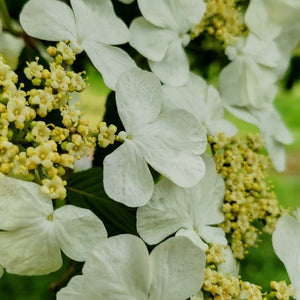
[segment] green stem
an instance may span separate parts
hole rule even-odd
[[[8,31],[13,32],[13,30],[11,26],[11,20],[7,7],[5,0],[0,0],[0,6],[1,18],[4,24],[3,25]]]

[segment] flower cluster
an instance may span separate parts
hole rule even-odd
[[[83,91],[86,85],[81,73],[76,73],[72,71],[65,71],[64,62],[73,63],[75,56],[73,52],[67,44],[61,42],[56,46],[48,49],[56,61],[50,62],[49,69],[40,64],[38,58],[32,62],[27,62],[27,66],[24,70],[25,75],[35,88],[27,90],[23,83],[19,84],[17,75],[4,61],[3,57],[0,58],[1,85],[1,133],[1,161],[0,168],[1,172],[10,176],[21,178],[42,184],[42,190],[50,195],[52,199],[62,199],[66,198],[65,181],[62,179],[68,169],[73,169],[74,159],[79,159],[95,145],[95,138],[87,120],[76,106],[68,104],[72,98],[71,93]],[[61,126],[54,125],[47,116],[54,115],[61,119]]]
[[[292,137],[273,105],[277,89],[277,82],[286,70],[292,49],[300,39],[300,4],[286,0],[136,0],[136,7],[140,11],[128,26],[115,12],[113,1],[57,0],[27,0],[20,14],[21,33],[28,47],[49,55],[47,62],[40,55],[15,72],[0,58],[0,276],[4,271],[21,275],[42,275],[59,269],[62,264],[61,251],[72,260],[84,263],[81,274],[70,278],[70,282],[57,293],[57,300],[78,299],[136,299],[141,300],[226,299],[286,299],[293,294],[293,289],[284,282],[271,282],[271,293],[263,293],[260,286],[240,279],[237,260],[243,259],[249,248],[256,245],[260,232],[273,233],[273,248],[286,267],[294,288],[296,297],[300,297],[300,268],[293,260],[299,261],[300,213],[296,212],[297,218],[288,216],[278,203],[271,184],[266,182],[270,159],[261,153],[264,146],[276,169],[281,172],[285,167],[284,145],[292,142]],[[88,59],[101,74],[104,82],[112,91],[106,103],[107,109],[104,120],[99,120],[96,128],[91,128],[89,120],[71,99],[86,88],[85,72],[76,72],[81,62],[86,63]],[[219,74],[219,90],[199,76],[202,72],[190,65],[190,57],[186,51],[204,32],[213,35],[226,46],[225,53],[230,61]],[[234,124],[226,119],[225,110],[259,128],[261,136],[249,134],[242,138]],[[75,161],[92,152],[97,144],[92,168],[73,174]],[[14,34],[7,13],[2,13],[5,29]],[[43,41],[59,42],[43,52]],[[148,63],[148,71],[138,68],[136,64]],[[292,239],[289,256],[285,247]],[[133,0],[119,0],[124,4],[132,4]],[[5,1],[0,1],[1,9],[5,8]],[[288,14],[294,15],[292,24]],[[122,49],[116,46],[127,43]],[[283,12],[282,17],[274,8]],[[66,199],[59,203],[54,199]]]
[[[224,42],[225,46],[235,44],[240,37],[245,36],[247,32],[246,27],[244,21],[241,2],[244,1],[228,0],[206,0],[207,8],[203,18],[202,22],[195,27],[191,31],[192,37],[197,37],[203,32],[207,32],[209,35],[214,36],[218,39]]]
[[[266,171],[269,165],[268,158],[260,153],[264,146],[258,134],[249,134],[244,137],[236,136],[227,139],[222,133],[214,137],[210,136],[209,140],[218,172],[224,179],[226,188],[225,192],[224,203],[222,208],[225,218],[222,227],[227,236],[232,250],[235,257],[239,259],[243,259],[247,248],[254,246],[257,242],[260,230],[271,235],[278,219],[282,213],[282,209],[279,204],[271,185],[266,182]],[[262,222],[259,228],[257,221]]]

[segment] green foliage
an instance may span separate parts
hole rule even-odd
[[[103,222],[108,232],[109,236],[124,233],[129,233],[137,235],[136,226],[136,209],[127,207],[124,205],[114,201],[105,194],[103,186],[103,169],[100,167],[95,167],[85,171],[79,172],[74,174],[68,178],[67,193],[67,203],[92,210]]]

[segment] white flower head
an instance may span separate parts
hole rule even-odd
[[[296,218],[289,215],[285,215],[280,218],[277,222],[275,230],[272,237],[273,247],[276,254],[283,263],[284,264],[292,284],[296,291],[296,299],[300,299],[300,240],[300,208],[296,212]]]
[[[265,147],[267,150],[275,168],[277,171],[281,172],[285,170],[286,158],[284,146],[292,143],[293,139],[291,134],[288,129],[283,122],[279,114],[271,103],[269,106],[263,109],[250,109],[232,106],[226,106],[226,109],[231,113],[238,118],[254,125],[258,127],[261,132],[263,139],[265,143]]]
[[[215,243],[225,245],[227,244],[224,232],[221,228],[212,226],[220,223],[225,219],[221,209],[223,203],[225,188],[222,178],[217,174],[215,165],[211,157],[205,154],[203,155],[206,165],[206,172],[203,179],[196,186],[189,188],[181,188],[166,179],[161,180],[155,187],[154,193],[150,201],[145,206],[138,208],[137,215],[137,231],[148,244],[156,244],[171,234],[177,232],[176,235],[183,235],[188,237],[198,246],[204,250],[208,249],[207,243]]]
[[[111,300],[117,299],[140,300],[183,300],[188,298],[199,290],[203,282],[205,262],[205,253],[185,237],[175,237],[171,238],[157,246],[149,255],[148,250],[142,240],[135,236],[131,235],[119,235],[111,238],[104,241],[96,248],[92,252],[91,256],[86,262],[83,268],[83,275],[73,277],[67,287],[58,292],[57,297],[58,300],[100,299]]]
[[[121,19],[115,15],[112,4],[110,0],[71,0],[72,9],[67,5],[61,1],[55,0],[31,0],[25,4],[20,16],[20,21],[23,28],[28,34],[34,37],[50,41],[63,41],[70,40],[72,46],[77,53],[85,50],[94,65],[103,76],[104,81],[108,87],[115,89],[116,82],[120,74],[127,69],[136,65],[126,52],[116,47],[111,46],[125,43],[129,41],[129,33],[128,29]]]
[[[190,39],[188,31],[195,26],[200,23],[206,8],[204,1],[202,0],[138,0],[138,4],[143,16],[134,20],[130,26],[130,31],[131,35],[130,44],[134,48],[147,58],[151,69],[159,78],[163,82],[172,85],[178,86],[184,84],[188,81],[189,73],[189,65],[188,60],[183,48],[189,43]]]
[[[269,105],[274,99],[277,92],[277,88],[275,84],[278,79],[278,75],[275,69],[280,60],[281,56],[278,48],[274,42],[261,40],[251,33],[245,38],[241,38],[237,43],[235,47],[229,45],[226,49],[226,52],[229,58],[233,61],[225,67],[221,72],[219,78],[220,93],[224,104],[255,108],[263,108]]]
[[[228,136],[236,135],[237,129],[231,122],[225,120],[223,105],[218,92],[212,85],[207,85],[204,79],[197,75],[192,73],[190,73],[188,84],[178,87],[167,85],[162,85],[163,93],[163,111],[166,111],[170,109],[184,109],[193,114],[201,124],[202,123],[210,135],[215,135],[220,132],[224,132]]]
[[[107,194],[113,199],[132,207],[146,204],[152,195],[154,186],[153,180],[147,163],[160,173],[178,185],[186,187],[196,185],[203,176],[206,167],[200,155],[205,151],[207,143],[206,135],[200,123],[189,113],[183,110],[173,110],[160,114],[162,99],[160,81],[151,73],[136,68],[125,72],[119,78],[116,91],[116,99],[118,112],[126,131],[119,134],[125,142],[112,153],[104,158],[104,187]]]
[[[21,275],[41,275],[58,270],[62,264],[61,250],[69,257],[77,261],[85,261],[91,251],[99,242],[107,237],[107,233],[103,224],[90,210],[76,207],[71,205],[67,205],[54,210],[50,197],[41,192],[40,185],[8,177],[1,175],[0,182],[0,230],[0,263],[8,272]]]

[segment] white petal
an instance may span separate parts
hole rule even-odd
[[[14,230],[39,223],[44,218],[45,218],[53,212],[53,206],[49,196],[41,192],[41,186],[35,183],[20,180],[2,175],[0,178],[0,229],[5,230]]]
[[[134,20],[131,24],[129,29],[131,34],[130,45],[134,48],[145,57],[154,61],[161,61],[167,53],[168,48],[170,44],[176,37],[176,35],[173,31],[155,26],[150,23],[143,17],[139,17]]]
[[[296,298],[298,299],[300,295],[300,245],[299,241],[300,237],[300,223],[294,218],[288,215],[285,215],[278,220],[275,230],[272,237],[273,247],[276,254],[279,258],[284,264],[287,271],[292,284],[296,290]]]
[[[157,183],[151,200],[144,206],[137,209],[137,231],[148,244],[156,244],[163,240],[163,239],[177,231],[181,228],[192,229],[193,224],[193,220],[189,213],[195,208],[190,206],[190,202],[188,200],[189,193],[187,189],[180,188],[168,180],[167,179],[163,179]]]
[[[147,299],[150,282],[149,257],[148,251],[144,243],[136,236],[126,234],[115,236],[103,241],[97,248],[93,250],[90,258],[84,266],[83,271],[84,276],[86,275],[98,278],[97,282],[98,299],[105,299],[109,300],[120,299],[140,300]]]
[[[265,66],[272,68],[276,67],[280,61],[281,57],[281,56],[280,52],[275,42],[271,41],[261,40],[255,36],[256,35],[250,33],[247,37],[245,45],[243,51],[244,55],[249,56],[256,62]]]
[[[222,254],[225,260],[226,261],[222,262],[218,265],[218,272],[219,272],[225,275],[228,274],[229,274],[233,276],[238,277],[239,271],[239,265],[234,257],[230,247],[228,246],[227,246],[222,249]]]
[[[206,150],[206,135],[203,128],[193,115],[183,110],[172,110],[160,115],[157,120],[145,127],[141,135],[135,139],[135,143],[139,148],[140,153],[144,156],[145,160],[156,170],[178,185],[184,187],[189,187],[198,183],[203,176],[205,171],[205,167],[202,158],[199,156]]]
[[[176,238],[171,238],[157,246],[151,253],[150,257],[151,277],[151,284],[149,300],[155,300],[159,299],[164,300],[180,300],[188,298],[197,292],[202,285],[204,276],[205,258],[205,253],[186,237],[174,237]]]
[[[56,299],[59,300],[81,300],[85,297],[86,299],[93,300],[97,300],[97,281],[95,284],[95,278],[90,278],[86,281],[84,276],[77,275],[72,278],[69,282],[67,286],[61,289],[56,295]]]
[[[225,237],[225,234],[222,228],[218,227],[206,226],[202,226],[200,231],[199,234],[207,243],[212,243],[216,244],[227,245],[227,241]]]
[[[275,168],[278,172],[282,172],[285,170],[286,166],[286,158],[285,149],[282,143],[276,141],[273,137],[269,136],[264,136],[264,138],[265,146],[267,150],[273,164]]]
[[[71,4],[74,12],[78,33],[79,39],[82,41],[87,40],[95,42],[100,42],[105,44],[114,45],[121,44],[125,43],[129,41],[129,33],[128,29],[125,24],[121,19],[117,17],[114,11],[112,4],[110,0],[71,0]]]
[[[236,117],[244,121],[254,125],[258,127],[259,126],[259,122],[251,113],[247,108],[225,105],[226,110]]]
[[[119,48],[107,45],[103,45],[97,42],[85,41],[83,46],[91,61],[98,71],[102,74],[105,84],[111,89],[115,90],[118,79],[121,74],[122,73],[127,70],[136,67],[135,63],[126,52]]]
[[[107,237],[107,232],[102,222],[94,213],[87,209],[80,208],[72,205],[66,205],[54,211],[53,217],[56,227],[56,235],[62,250],[67,256],[77,261],[84,261],[88,257],[91,250],[99,244],[99,242]]]
[[[213,86],[209,85],[198,75],[190,73],[189,81],[185,85],[177,87],[167,85],[163,85],[162,89],[163,91],[163,111],[178,108],[184,109],[193,114],[197,119],[202,124],[206,127],[210,134],[214,135],[219,132],[224,132],[228,136],[234,135],[237,131],[236,127],[228,121],[224,119],[224,108],[217,90]]]
[[[12,34],[6,33],[2,33],[2,35],[0,31],[0,53],[4,56],[6,63],[7,64],[13,69],[17,68],[19,56],[25,44],[24,45],[24,40],[18,37],[13,36]]]
[[[148,62],[151,69],[153,73],[155,73],[162,82],[171,85],[175,86],[179,86],[184,84],[188,82],[189,76],[189,63],[186,55],[179,39],[176,39],[169,45],[167,53],[161,61],[157,62],[150,60]]]
[[[202,241],[202,240],[199,236],[194,230],[190,229],[180,229],[176,234],[175,236],[184,236],[188,238],[197,246],[204,251],[204,252],[208,250],[208,245]]]
[[[68,40],[77,41],[77,30],[75,22],[73,13],[70,7],[64,3],[60,1],[52,0],[31,0],[25,4],[22,11],[20,15],[20,22],[22,26],[26,33],[34,37],[45,40],[52,41],[63,41]]]
[[[251,0],[245,14],[245,22],[248,28],[254,33],[263,39],[267,39],[271,40],[279,34],[280,30],[280,26],[276,24],[270,20],[268,10],[265,4],[265,1],[257,0]]]
[[[277,88],[274,83],[274,74],[261,67],[252,60],[247,58],[238,58],[225,67],[221,72],[219,77],[219,81],[221,97],[226,105],[247,106],[257,108],[262,108],[267,106],[273,101],[277,91]]]
[[[207,123],[206,125],[208,129],[209,134],[217,136],[215,135],[219,134],[217,133],[224,132],[227,137],[230,137],[234,135],[238,132],[238,130],[235,125],[233,125],[230,121],[223,119],[214,119]]]
[[[225,189],[223,180],[217,174],[215,165],[212,159],[207,155],[203,155],[207,168],[206,173],[203,179],[195,186],[191,188],[182,188],[165,179],[156,184],[152,198],[145,206],[138,208],[137,215],[137,228],[138,232],[147,243],[154,244],[159,242],[171,234],[181,229],[186,229],[191,230],[196,229],[200,237],[206,237],[208,230],[206,225],[212,225],[221,223],[225,218],[221,210]]]
[[[15,231],[0,232],[0,264],[10,273],[21,275],[43,275],[58,270],[62,264],[61,252],[57,241],[53,232],[51,224],[45,219],[44,224],[38,224],[35,226],[26,227]]]
[[[195,216],[194,217],[194,221],[197,228],[201,231],[202,226],[207,225],[212,225],[221,223],[225,219],[221,209],[225,192],[225,185],[223,179],[217,174],[216,170],[216,166],[212,158],[209,155],[205,154],[202,156],[206,166],[206,171],[204,176],[202,180],[196,185],[190,189],[192,197],[190,201],[192,201],[194,208],[193,212]],[[199,232],[200,237],[202,232]]]
[[[151,173],[145,161],[136,151],[130,141],[126,141],[126,142],[109,155],[104,158],[104,188],[109,197],[128,206],[133,207],[145,205],[149,200],[153,192],[154,185]]]
[[[137,68],[134,68],[123,73],[119,79],[116,90],[116,101],[119,115],[128,134],[133,134],[155,119],[159,114],[161,107],[161,86],[159,81],[152,73],[141,70]]]
[[[205,11],[205,3],[201,0],[170,0],[172,1],[152,0],[151,2],[146,0],[138,0],[139,7],[144,17],[150,22],[157,26],[174,29],[178,32],[185,33],[190,29],[200,23],[202,18]]]
[[[205,106],[205,102],[207,94],[207,85],[205,81],[200,76],[190,73],[188,82],[184,85],[180,86],[162,85],[163,93],[163,110],[165,111],[178,108],[180,109],[184,109],[191,113],[196,117],[199,122],[203,123],[207,113]]]

